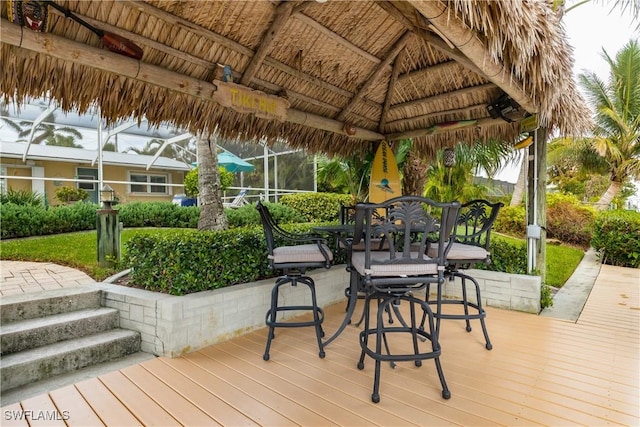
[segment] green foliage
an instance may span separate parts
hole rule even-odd
[[[136,236],[125,245],[125,264],[133,268],[131,275],[131,283],[149,290],[180,295],[220,288],[236,284],[249,282],[268,277],[272,277],[275,273],[269,269],[265,242],[262,227],[254,226],[229,230],[202,232],[191,230],[179,230],[156,235]],[[284,227],[289,231],[300,232],[310,232],[311,225],[298,224]]]
[[[47,208],[30,205],[18,205],[11,203],[0,205],[1,235],[2,239],[20,237],[25,237],[85,230],[96,229],[96,213],[98,205],[91,203],[79,203],[67,206],[58,206]]]
[[[591,207],[582,205],[575,196],[557,193],[547,195],[547,212],[546,216],[547,222],[547,238],[554,238],[566,243],[579,246],[585,249],[589,247],[596,211]],[[514,236],[524,237],[526,233],[526,215],[524,206],[505,206],[500,211],[493,228],[498,232]]]
[[[541,309],[543,309],[554,306],[553,305],[553,296],[551,292],[551,287],[545,283],[542,283],[541,290],[540,303],[541,301]]]
[[[18,205],[26,206],[27,205],[37,207],[42,207],[45,205],[45,201],[44,197],[40,194],[36,193],[32,191],[22,190],[13,190],[10,186],[5,194],[0,194],[0,203],[3,204],[8,203],[12,203]]]
[[[261,220],[259,214],[254,204],[250,204],[238,208],[230,209],[224,209],[230,228],[241,227],[252,225],[261,225]],[[282,224],[302,222],[307,220],[294,208],[277,203],[263,202],[269,210],[272,216],[277,223]]]
[[[477,264],[475,267],[479,269],[504,272],[514,274],[527,274],[527,252],[526,243],[519,241],[515,242],[504,239],[498,239],[494,237],[490,241],[491,264]]]
[[[185,193],[187,197],[192,198],[197,198],[199,194],[198,181],[198,167],[190,171],[185,175],[184,184]],[[220,178],[220,182],[221,190],[223,191],[230,187],[233,183],[234,179],[234,173],[227,171],[223,166],[218,168]]]
[[[485,142],[478,142],[474,145],[461,143],[455,146],[455,164],[449,168],[444,166],[444,150],[440,150],[437,154],[436,161],[431,164],[427,172],[427,183],[424,189],[423,195],[436,201],[445,202],[453,200],[464,202],[479,198],[485,198],[489,188],[473,182],[475,171],[483,168],[491,177],[495,174],[504,160],[510,161],[516,154],[511,145],[491,139]]]
[[[596,211],[591,207],[582,205],[575,196],[562,194],[548,194],[547,203],[547,238],[554,238],[566,243],[576,245],[585,249],[589,247],[591,238]]]
[[[284,205],[293,208],[302,214],[306,221],[313,222],[324,222],[337,221],[339,214],[341,204],[348,205],[352,203],[352,198],[348,195],[343,194],[321,193],[298,193],[286,195],[281,197],[280,202]]]
[[[200,208],[195,206],[185,207],[178,206],[170,202],[133,202],[125,204],[119,206],[119,221],[123,222],[124,227],[167,227],[190,228],[197,228],[197,224],[200,212]]]
[[[66,186],[55,189],[55,197],[60,201],[64,203],[75,201],[81,201],[85,200],[89,197],[89,193],[85,190],[81,188],[77,188]]]
[[[526,214],[524,206],[504,206],[499,212],[498,216],[494,224],[494,230],[501,233],[513,236],[524,237],[526,234]]]
[[[562,287],[574,272],[576,267],[580,262],[584,256],[584,251],[574,247],[563,245],[546,245],[546,283],[551,286],[558,287]]]
[[[631,211],[606,211],[599,214],[595,221],[592,242],[592,247],[599,252],[604,263],[607,264],[625,267],[640,268],[640,213]]]
[[[117,267],[124,268],[120,265],[113,268],[103,268],[98,265],[97,258],[96,231],[87,231],[35,237],[27,239],[4,239],[0,241],[0,251],[3,259],[42,262],[49,262],[76,268],[85,272],[96,280],[101,281],[119,271]],[[121,236],[121,241],[123,245],[134,236],[138,235],[157,234],[165,233],[168,229],[123,229]]]

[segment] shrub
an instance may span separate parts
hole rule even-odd
[[[66,203],[76,201],[81,201],[85,200],[89,197],[89,193],[85,190],[81,188],[77,188],[66,186],[55,189],[55,196],[60,202]]]
[[[500,211],[494,225],[493,229],[497,232],[514,236],[524,237],[526,233],[526,217],[525,208],[522,206],[504,206]]]
[[[486,270],[504,272],[514,274],[527,274],[527,250],[526,243],[513,243],[500,239],[492,239],[490,243],[491,263],[487,264],[482,263],[476,264],[475,268]]]
[[[22,190],[13,190],[9,187],[6,194],[0,194],[0,204],[11,203],[23,206],[27,206],[43,207],[45,204],[45,199],[43,195],[36,193],[32,191]]]
[[[554,238],[566,243],[576,245],[586,249],[590,244],[596,212],[593,208],[582,205],[575,196],[559,194],[549,194],[548,198],[547,217],[547,238]]]
[[[79,203],[68,206],[58,206],[47,208],[29,205],[18,205],[10,203],[0,205],[1,234],[2,238],[8,238],[25,237],[95,229],[98,205],[91,203]]]
[[[281,197],[280,202],[284,205],[293,208],[302,214],[306,221],[313,222],[329,222],[338,220],[339,213],[341,204],[347,205],[351,203],[351,196],[346,194],[320,193],[298,193],[286,195]]]
[[[190,171],[185,175],[184,182],[184,187],[186,196],[190,198],[195,198],[199,195],[198,180],[198,167]],[[223,167],[219,167],[220,182],[221,190],[224,191],[233,184],[234,178],[234,174],[228,171]]]
[[[268,266],[266,245],[262,228],[257,226],[228,230],[200,232],[189,230],[135,236],[125,244],[124,265],[135,267],[131,272],[131,284],[147,289],[177,295],[183,295],[253,281],[275,275]],[[284,226],[287,230],[295,232],[309,232],[311,225],[296,224]]]
[[[606,264],[625,267],[640,268],[640,213],[631,211],[606,211],[599,214],[595,220],[593,236],[591,243],[592,247],[599,252],[602,261]]]

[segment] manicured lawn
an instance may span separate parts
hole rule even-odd
[[[5,259],[40,262],[50,262],[75,268],[85,272],[98,281],[103,280],[121,269],[109,269],[98,267],[97,260],[97,241],[96,230],[91,231],[79,232],[0,241],[0,258]],[[150,234],[167,231],[172,229],[140,228],[124,229],[121,235],[121,243],[123,244],[134,236],[140,234]]]
[[[118,269],[108,269],[97,267],[97,243],[95,231],[73,233],[0,241],[0,258],[5,259],[44,262],[50,262],[75,268],[85,272],[95,279],[99,281],[119,271]],[[584,255],[582,250],[563,245],[547,245],[547,276],[546,283],[551,286],[561,287],[571,275]],[[132,229],[123,229],[120,240],[123,244],[137,234],[146,234],[163,233],[173,229],[163,228],[136,228]],[[523,240],[494,234],[494,238],[510,240],[515,243],[525,244]]]
[[[573,273],[584,256],[584,250],[565,245],[551,245],[547,244],[546,263],[546,278],[545,283],[550,286],[557,287],[562,287]],[[519,239],[503,235],[493,234],[491,239],[503,239],[509,241],[514,244],[518,244],[527,245],[523,239]]]

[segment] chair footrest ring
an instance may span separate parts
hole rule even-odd
[[[265,322],[267,326],[278,327],[300,327],[315,326],[323,323],[324,319],[324,313],[323,309],[319,307],[307,306],[281,306],[276,309],[276,314],[281,311],[317,311],[319,317],[318,321],[314,320],[296,322],[288,321],[280,321],[272,322],[270,319],[272,311],[270,308],[267,312]]]
[[[359,339],[362,350],[370,357],[375,360],[396,362],[401,361],[408,361],[425,360],[439,357],[441,354],[441,350],[439,346],[435,351],[432,347],[429,351],[417,353],[397,354],[386,354],[378,353],[367,346],[365,342],[366,335],[377,335],[378,331],[374,329],[361,331],[359,335]],[[413,330],[409,328],[399,327],[388,327],[381,330],[382,335],[393,333],[405,333],[405,334],[421,336],[431,341],[431,334],[421,329]]]

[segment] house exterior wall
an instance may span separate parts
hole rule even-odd
[[[40,167],[44,168],[44,192],[49,205],[58,205],[62,203],[55,198],[55,190],[64,186],[76,187],[77,184],[69,180],[77,177],[78,168],[98,169],[96,164],[93,168],[90,164],[77,162],[29,160],[30,164],[26,165],[20,159],[2,158],[0,162],[5,170],[7,176],[32,177],[32,168]],[[168,184],[183,184],[185,172],[181,171],[170,171],[151,167],[148,171],[138,166],[125,166],[103,165],[103,181],[130,181],[131,174],[148,175],[159,175],[166,176]],[[108,183],[117,194],[121,204],[133,201],[171,201],[175,193],[183,193],[182,187],[167,187],[166,194],[148,194],[130,191],[130,185],[123,183]],[[7,188],[18,190],[32,191],[39,186],[34,181],[27,179],[17,179],[7,178],[5,183]]]

